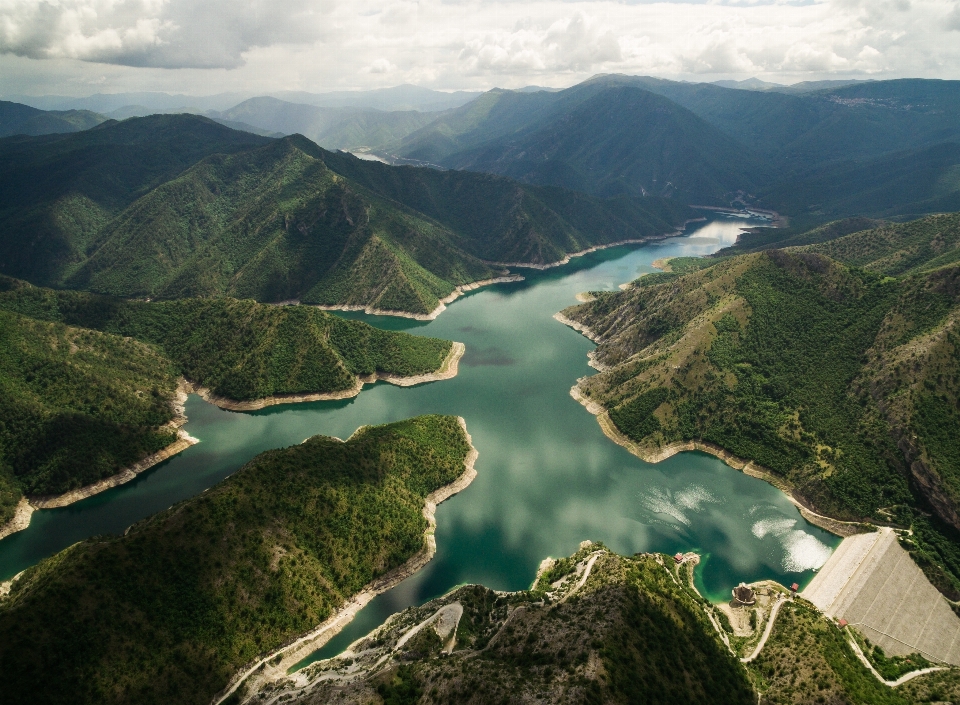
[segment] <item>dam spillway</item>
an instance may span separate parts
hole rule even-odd
[[[896,534],[892,529],[884,528],[877,532],[852,536],[843,541],[801,595],[830,617],[844,620],[891,656],[905,656],[917,652],[930,660],[960,666],[960,620],[945,599],[929,581],[907,552],[899,545]]]

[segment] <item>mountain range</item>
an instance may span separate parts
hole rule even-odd
[[[815,512],[849,520],[912,526],[920,548],[918,561],[933,582],[952,600],[960,599],[960,460],[955,439],[960,432],[960,337],[960,215],[943,214],[905,223],[872,225],[863,230],[848,222],[813,231],[800,246],[704,260],[682,272],[640,278],[623,292],[595,292],[593,301],[565,310],[562,315],[584,327],[598,346],[594,361],[601,373],[579,381],[575,393],[601,410],[601,425],[642,457],[657,458],[671,443],[702,443],[762,467],[768,478]]]
[[[493,173],[536,185],[557,186],[604,197],[656,195],[689,204],[767,208],[789,215],[805,227],[843,216],[904,217],[957,208],[960,201],[960,82],[939,80],[827,81],[780,86],[757,83],[688,83],[640,76],[600,75],[565,90],[528,89],[448,94],[405,86],[376,91],[321,94],[288,92],[256,97],[228,94],[187,101],[191,97],[150,94],[31,99],[38,106],[102,111],[107,117],[124,118],[171,111],[202,113],[229,126],[270,136],[301,133],[324,148],[370,152],[388,163]],[[0,129],[25,132],[64,131],[80,118],[51,114],[18,128],[19,122],[0,119]],[[90,125],[101,118],[85,115]]]
[[[393,167],[325,151],[300,135],[274,140],[227,128],[208,119],[190,115],[160,115],[104,124],[75,135],[0,140],[0,257],[2,273],[39,284],[84,289],[129,297],[238,296],[267,301],[298,299],[317,304],[361,306],[427,315],[459,286],[504,275],[503,262],[543,265],[558,262],[570,253],[622,240],[643,240],[668,234],[696,214],[676,202],[653,198],[602,199],[481,174]]]
[[[889,215],[931,212],[945,207],[956,192],[956,145],[960,139],[960,82],[916,79],[862,82],[794,93],[744,90],[642,77],[604,75],[559,92],[522,93],[495,89],[385,148],[387,154],[450,168],[467,168],[507,175],[532,183],[561,184],[600,193],[656,193],[688,202],[730,206],[738,201],[782,211],[811,221],[846,215]]]

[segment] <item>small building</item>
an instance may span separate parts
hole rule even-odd
[[[675,563],[679,564],[683,562],[683,554],[678,552],[674,557]]]
[[[797,583],[793,583],[790,588],[793,593],[795,593],[799,590],[799,586]]]
[[[838,622],[838,624],[841,629],[847,626],[848,624],[847,620],[841,618]]]
[[[733,599],[738,605],[751,606],[756,603],[756,598],[753,590],[742,582],[741,584],[732,590]]]

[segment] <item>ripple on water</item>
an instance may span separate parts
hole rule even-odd
[[[641,495],[641,505],[651,513],[668,516],[687,526],[692,526],[692,521],[685,511],[700,512],[705,503],[721,503],[718,499],[705,488],[699,485],[691,485],[674,493],[665,488],[652,488]]]
[[[823,565],[832,553],[832,549],[814,536],[802,530],[793,528],[797,523],[796,519],[776,518],[770,518],[757,521],[751,526],[751,531],[759,540],[769,535],[778,539],[783,549],[782,569],[786,572],[799,572],[818,569]]]

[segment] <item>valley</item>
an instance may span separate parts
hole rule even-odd
[[[960,696],[952,639],[960,624],[960,365],[959,82],[921,79],[800,83],[697,83],[601,73],[568,88],[441,93],[409,86],[361,94],[222,94],[180,106],[184,96],[140,95],[151,108],[107,96],[48,104],[54,111],[0,101],[0,694],[0,702],[320,703],[679,702],[936,702]],[[879,593],[898,613],[893,637],[875,603]],[[937,630],[916,629],[910,614],[939,615]]]

